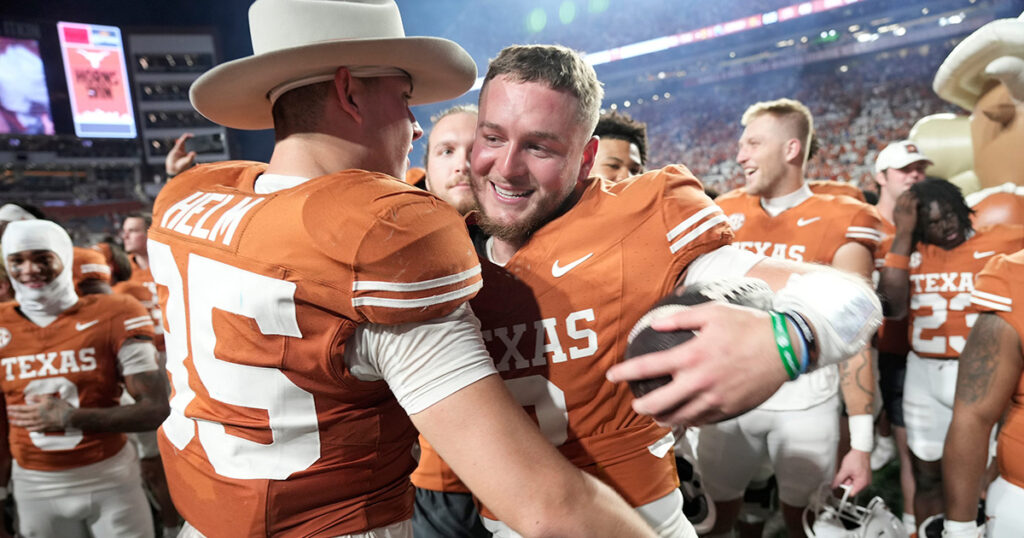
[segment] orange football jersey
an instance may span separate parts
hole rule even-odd
[[[114,295],[89,295],[61,314],[48,327],[40,327],[17,312],[17,302],[0,304],[0,385],[7,405],[24,404],[26,394],[54,394],[77,408],[119,407],[122,376],[119,369],[117,354],[125,340],[132,337],[153,337],[153,323],[143,307],[133,298]],[[70,428],[60,433],[37,433],[9,424],[9,439],[11,451],[19,465],[27,469],[50,471],[73,468],[101,461],[117,453],[126,441],[123,433],[87,432]]]
[[[863,192],[853,184],[842,181],[832,180],[811,180],[806,183],[813,193],[818,194],[842,195],[851,197],[861,202],[866,202]]]
[[[483,338],[509,390],[537,421],[543,433],[576,466],[608,483],[634,507],[656,500],[678,487],[671,445],[665,438],[669,431],[656,425],[649,417],[637,415],[631,408],[632,395],[626,383],[607,383],[604,372],[623,357],[629,331],[654,303],[674,289],[687,265],[696,257],[728,243],[732,235],[720,209],[704,195],[701,185],[685,168],[672,166],[614,184],[591,177],[578,203],[564,215],[544,225],[502,268],[484,260],[484,290],[470,303],[481,322]],[[467,491],[430,446],[421,440],[422,455],[413,482],[419,487],[439,491]],[[481,253],[480,234],[474,233]]]
[[[956,359],[962,351],[968,334],[977,316],[969,310],[975,279],[978,273],[994,255],[1015,252],[1024,247],[1024,225],[997,225],[990,227],[977,229],[971,237],[955,248],[946,250],[934,245],[919,243],[910,258],[910,307],[909,314],[911,347],[916,354],[924,358]]]
[[[77,247],[73,247],[73,281],[77,291],[82,281],[94,279],[109,283],[111,278],[111,271],[102,253],[89,248]]]
[[[735,231],[735,245],[765,256],[798,261],[831,264],[836,251],[843,245],[850,242],[856,242],[864,245],[874,253],[882,239],[881,228],[881,219],[874,207],[845,196],[814,194],[799,204],[772,218],[762,207],[759,198],[738,190],[719,197],[716,202],[729,217],[729,221]]]
[[[971,299],[973,309],[978,312],[993,312],[1015,329],[1022,342],[1021,354],[1024,354],[1024,281],[1021,277],[1024,272],[1024,249],[1013,254],[996,256],[988,262],[978,275]],[[1018,487],[1024,488],[1024,372],[1022,374],[1010,402],[1005,421],[1000,430],[997,448],[997,457],[1001,476]]]
[[[908,337],[909,323],[908,317],[902,319],[884,319],[876,335],[875,348],[881,353],[906,356],[910,349]],[[875,266],[874,283],[877,288],[879,277],[878,273],[884,265],[884,259],[890,250],[895,232],[895,225],[881,218],[883,238],[882,242],[875,254]]]
[[[459,215],[443,201],[388,176],[357,170],[338,172],[271,194],[255,194],[254,183],[267,165],[242,161],[197,166],[166,185],[156,200],[147,249],[164,316],[168,372],[172,382],[171,415],[160,429],[159,440],[172,496],[183,517],[206,536],[332,536],[362,532],[412,517],[412,446],[416,436],[410,420],[384,381],[361,381],[345,366],[345,344],[360,323],[394,324],[423,321],[446,315],[471,298],[481,285],[480,267]]]

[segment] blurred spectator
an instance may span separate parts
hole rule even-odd
[[[644,172],[647,159],[647,136],[645,124],[634,120],[628,114],[621,114],[613,111],[601,115],[593,135],[600,138],[594,165],[591,174],[616,182]]]

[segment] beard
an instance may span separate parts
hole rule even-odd
[[[478,211],[477,226],[487,235],[508,243],[522,245],[535,233],[545,225],[563,214],[573,206],[579,198],[579,192],[574,188],[567,193],[561,199],[544,202],[515,222],[502,222],[492,218],[486,213],[475,188],[472,190],[475,207]]]

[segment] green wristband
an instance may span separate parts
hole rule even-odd
[[[788,328],[784,316],[778,312],[770,311],[769,312],[775,337],[775,341],[781,360],[790,379],[794,380],[798,377],[800,369],[799,363],[796,357],[788,332]]]

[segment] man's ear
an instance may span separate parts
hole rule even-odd
[[[358,106],[353,98],[353,94],[356,89],[355,86],[359,84],[351,75],[350,71],[345,67],[339,67],[335,73],[334,80],[335,95],[338,100],[340,108],[351,117],[356,124],[362,124],[362,117]]]
[[[801,162],[804,160],[805,156],[803,145],[799,139],[793,138],[787,140],[785,144],[784,155],[786,160],[790,162]]]
[[[597,136],[593,136],[587,141],[582,154],[582,160],[579,175],[577,179],[577,183],[582,181],[589,177],[592,169],[595,163],[596,155],[599,143],[599,139]]]
[[[880,187],[887,185],[887,179],[885,171],[875,173],[875,181]]]

